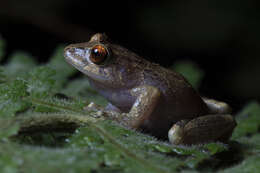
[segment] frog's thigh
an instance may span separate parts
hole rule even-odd
[[[147,85],[143,85],[145,86],[142,86],[132,89],[131,94],[136,97],[136,99],[129,113],[128,112],[129,119],[131,119],[129,123],[129,126],[133,128],[137,128],[144,124],[145,121],[149,121],[149,117],[153,112],[160,101],[161,95],[161,93],[158,88],[151,86]]]
[[[122,111],[118,108],[112,104],[110,103],[108,103],[105,109],[107,111],[112,111],[120,113],[122,113]]]
[[[169,139],[171,143],[176,144],[193,144],[209,142],[217,141],[226,142],[229,138],[231,136],[232,132],[236,125],[235,119],[230,115],[228,114],[220,114],[216,115],[208,115],[196,118],[189,121],[187,120],[183,120],[173,125],[168,134]]]
[[[210,111],[210,114],[227,114],[231,113],[232,109],[231,108],[227,103],[219,101],[213,99],[205,98],[204,96],[203,100],[207,105]]]

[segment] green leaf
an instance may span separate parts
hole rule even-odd
[[[27,88],[27,92],[29,92],[32,97],[39,98],[50,96],[53,91],[55,83],[54,76],[56,73],[56,71],[46,66],[42,66],[35,68],[29,72],[28,79]]]
[[[251,101],[253,102],[247,104],[244,108],[236,117],[237,122],[238,124],[233,133],[232,138],[233,140],[237,139],[243,136],[250,135],[257,133],[259,129],[260,125],[260,106],[258,102],[254,101]]]
[[[255,155],[244,160],[239,164],[231,168],[227,169],[223,171],[223,170],[220,172],[229,173],[234,173],[232,172],[241,173],[248,173],[259,172],[260,168],[260,155],[259,153]]]
[[[13,120],[9,118],[0,118],[0,141],[3,142],[3,141],[5,142],[9,140],[8,137],[13,136],[11,135],[16,135],[18,133],[19,127],[18,123],[15,123],[14,120]]]
[[[222,152],[226,151],[228,150],[227,145],[225,145],[221,143],[207,143],[209,144],[205,144],[204,146],[210,153],[212,155]]]
[[[35,68],[29,72],[25,75],[25,79],[16,79],[0,85],[0,116],[14,116],[16,112],[25,110],[25,109],[29,107],[29,103],[23,100],[26,96],[28,96],[36,98],[43,98],[49,96],[50,96],[53,91],[53,87],[55,83],[55,81],[53,78],[54,74],[55,76],[55,71],[52,69],[48,67],[44,66],[40,66],[40,67]]]
[[[9,155],[2,155],[2,154],[1,152],[0,159],[0,172],[5,173],[16,173],[20,172],[18,171],[19,161],[20,160],[16,159]]]
[[[16,52],[12,55],[11,55],[10,59],[6,65],[4,67],[4,74],[9,75],[7,76],[13,78],[20,77],[25,77],[30,70],[36,66],[36,62],[35,62],[33,57],[27,53],[23,52]]]
[[[238,139],[237,141],[241,144],[243,144],[240,147],[241,152],[243,153],[243,157],[249,157],[255,154],[260,154],[260,134],[258,133],[259,134],[255,134],[249,137],[245,137],[245,136]]]
[[[94,156],[90,150],[84,150],[84,152],[78,150],[62,149],[54,149],[41,147],[41,148],[37,147],[19,146],[20,145],[8,144],[10,145],[3,144],[0,149],[0,164],[2,169],[7,170],[16,171],[17,167],[19,167],[19,172],[72,172],[85,173],[89,173],[99,167],[99,165],[102,165],[102,159],[97,163],[92,161]]]
[[[39,112],[46,112],[44,113],[51,112],[67,112],[72,113],[70,112],[79,113],[87,113],[89,112],[82,109],[86,106],[86,102],[84,100],[78,99],[73,101],[61,99],[55,98],[47,98],[41,99],[29,97],[25,99],[35,105],[43,106],[39,109],[34,109],[34,111]]]
[[[141,133],[138,139],[133,136],[135,133],[121,127],[121,128],[108,121],[102,121],[92,126],[84,127],[78,130],[74,136],[69,140],[69,146],[76,147],[87,147],[90,149],[98,149],[103,152],[103,159],[106,165],[113,169],[117,168],[121,170],[120,172],[142,172],[146,171],[151,172],[170,172],[176,170],[183,163],[175,158],[166,158],[161,154],[151,151],[145,145],[144,140],[148,140]],[[162,164],[157,165],[158,161]],[[138,140],[133,141],[133,138]],[[149,161],[146,159],[143,158],[149,158]]]
[[[189,61],[182,61],[175,63],[171,68],[175,71],[183,75],[191,84],[194,88],[198,89],[200,85],[202,79],[204,75],[203,71],[195,64]]]
[[[0,84],[0,117],[2,116],[7,117],[14,116],[17,111],[21,111],[29,107],[28,103],[25,102],[21,99],[24,97],[28,95],[27,91],[27,84],[24,80],[18,79],[8,83]]]

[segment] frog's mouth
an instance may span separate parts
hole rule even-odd
[[[100,67],[90,62],[89,61],[88,56],[89,58],[89,50],[85,49],[80,49],[68,47],[64,49],[64,56],[67,62],[86,75],[87,75],[87,77],[94,81],[103,83],[106,82],[106,84],[109,84],[109,81],[112,81],[110,75],[103,73],[101,73]]]

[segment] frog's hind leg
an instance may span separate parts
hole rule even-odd
[[[205,102],[209,109],[209,113],[212,114],[230,114],[232,111],[231,107],[226,103],[224,102],[218,101],[216,100],[203,97],[204,98],[202,98],[204,102]]]
[[[202,143],[219,141],[223,142],[227,142],[231,135],[236,125],[235,119],[230,115],[228,114],[215,114],[213,115],[209,115],[203,116],[190,120],[184,120],[180,121],[173,125],[168,134],[168,137],[171,143],[178,145],[179,144],[189,144],[187,145]]]

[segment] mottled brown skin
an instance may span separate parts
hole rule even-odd
[[[69,45],[65,49],[65,57],[68,62],[86,75],[92,87],[94,88],[110,102],[109,108],[115,110],[119,110],[126,113],[129,118],[126,124],[132,128],[141,129],[154,135],[160,137],[167,136],[168,131],[173,125],[182,120],[188,120],[184,123],[188,125],[190,120],[194,120],[192,124],[195,126],[201,122],[197,122],[195,118],[215,113],[229,113],[229,107],[225,103],[207,99],[203,100],[182,75],[153,63],[149,62],[127,49],[115,44],[108,42],[106,36],[102,34],[94,34],[89,42]],[[175,142],[173,138],[172,142],[176,144],[184,143],[196,143],[219,140],[223,135],[229,137],[235,125],[234,119],[229,120],[223,124],[229,124],[232,129],[224,134],[219,134],[217,138],[211,135],[202,138],[198,137],[191,142],[184,137],[186,132],[192,135],[190,130],[185,130],[184,125],[178,126],[182,129],[182,136],[177,137],[182,139]],[[100,45],[107,49],[108,56],[102,65],[91,62],[91,50],[96,45]],[[198,136],[198,133],[192,136]]]

